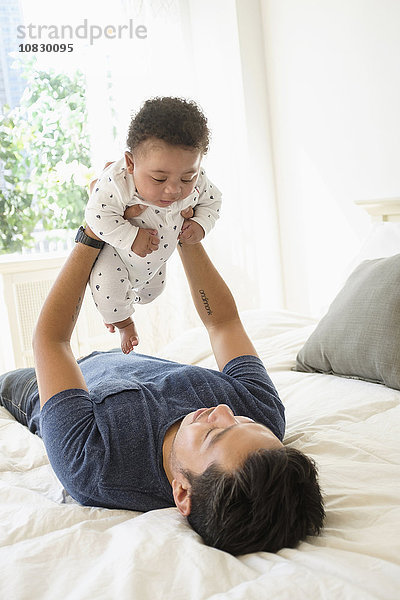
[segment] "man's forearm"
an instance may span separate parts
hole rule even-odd
[[[191,245],[186,245],[178,246],[180,255],[185,271],[194,303],[197,311],[200,317],[207,329],[211,328],[216,325],[234,320],[238,318],[238,311],[233,297],[229,289],[209,258],[201,243]]]
[[[33,339],[35,366],[38,384],[41,407],[56,394],[64,390],[77,388],[87,390],[86,382],[71,350],[70,341],[71,335],[77,321],[90,272],[100,250],[77,242],[52,287],[44,304],[37,323]]]
[[[100,250],[78,243],[72,250],[47,297],[40,314],[34,334],[34,347],[44,339],[56,342],[69,342],[79,314],[84,295],[87,282],[93,265]]]

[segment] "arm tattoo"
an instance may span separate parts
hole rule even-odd
[[[204,290],[199,290],[199,293],[202,301],[204,305],[205,310],[206,310],[208,315],[212,315],[213,314],[210,306],[209,301],[206,295]]]
[[[77,320],[80,310],[82,302],[82,298],[81,295],[78,299],[78,302],[75,308],[75,312],[72,316],[72,322],[74,322]]]

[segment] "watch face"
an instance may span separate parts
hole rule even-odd
[[[85,234],[82,226],[78,229],[75,239],[76,242],[82,242],[85,236]]]

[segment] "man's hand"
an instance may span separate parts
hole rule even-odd
[[[192,207],[189,207],[181,212],[181,216],[185,219],[180,233],[178,238],[181,243],[188,244],[195,244],[199,242],[204,238],[205,234],[204,230],[197,222],[190,220],[194,215],[194,211]]]
[[[125,209],[124,214],[124,219],[131,219],[136,217],[140,215],[147,209],[146,205],[137,204],[137,205],[130,206]]]
[[[85,234],[92,238],[97,240],[102,241],[90,228],[86,223],[85,228]]]
[[[139,228],[137,235],[131,247],[131,250],[140,257],[144,257],[158,249],[160,241],[157,230],[151,229],[145,229]]]
[[[94,187],[98,179],[97,177],[96,179],[92,180],[89,185],[89,190],[91,194],[92,192]],[[114,164],[112,163],[116,161],[111,161],[106,163],[103,170],[105,170],[109,165]]]

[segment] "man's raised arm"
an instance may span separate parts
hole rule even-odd
[[[209,258],[201,243],[192,245],[183,244],[177,247],[183,264],[193,300],[197,311],[208,332],[215,357],[220,371],[231,360],[237,356],[248,355],[258,356],[256,351],[241,322],[234,299],[229,289]]]
[[[96,248],[78,243],[71,252],[50,291],[43,306],[34,332],[33,343],[35,366],[38,383],[41,407],[52,396],[61,391],[72,388],[87,389],[83,376],[70,347],[70,339],[79,314],[90,272],[100,250]],[[86,234],[95,239],[99,239],[87,227]]]

